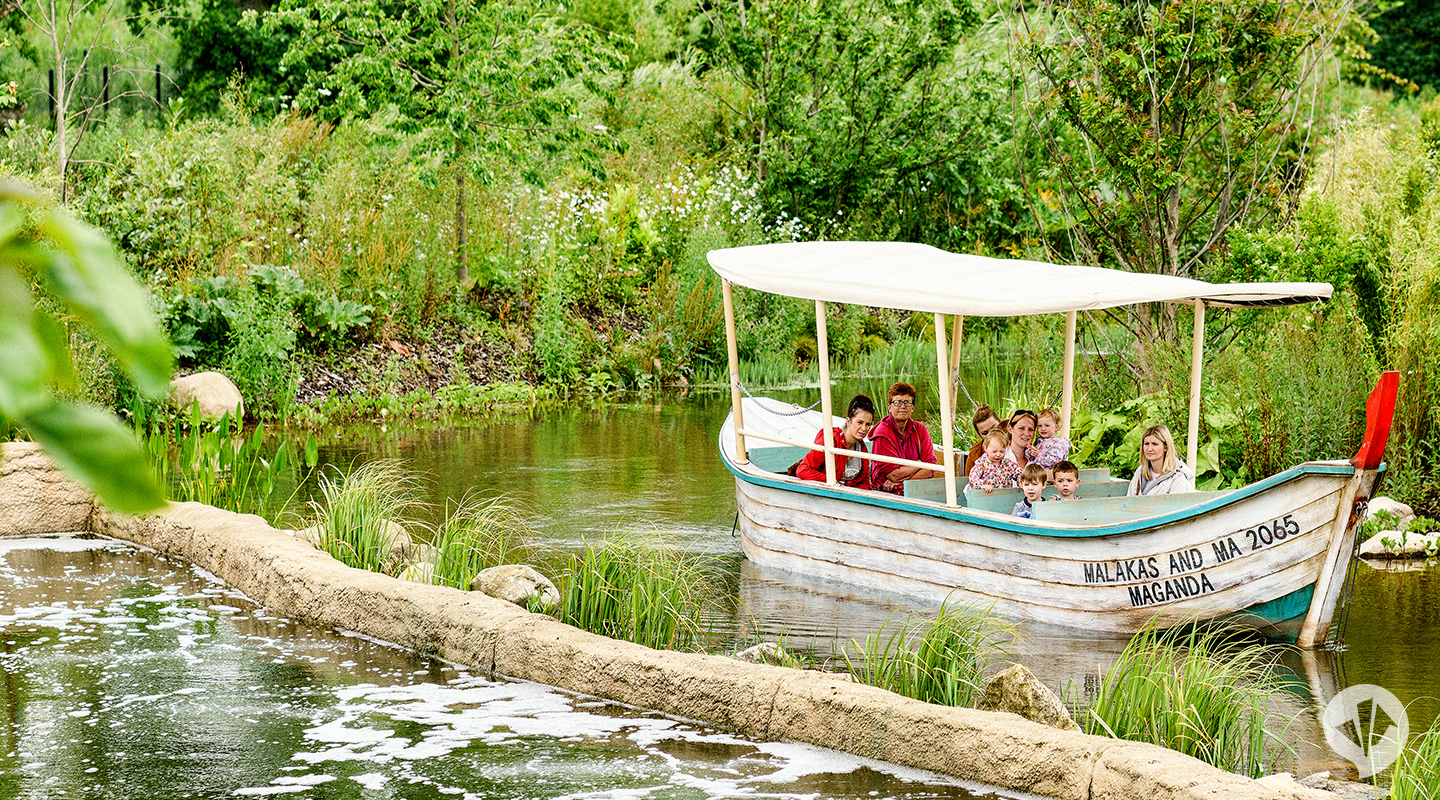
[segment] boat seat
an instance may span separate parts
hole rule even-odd
[[[1200,504],[1228,493],[1225,491],[1199,491],[1179,494],[1140,496],[1097,497],[1062,503],[1043,503],[1035,508],[1034,519],[1080,525],[1112,524],[1167,513]]]
[[[1017,487],[993,491],[988,494],[978,489],[965,491],[965,506],[972,508],[999,513],[1009,514],[1017,503],[1023,498],[1023,491]],[[1077,495],[1083,499],[1095,498],[1106,499],[1125,495],[1128,488],[1128,481],[1108,479],[1108,469],[1082,471],[1082,476],[1086,471],[1098,476],[1103,473],[1105,479],[1092,482],[1082,481],[1077,490]],[[1058,497],[1058,492],[1053,485],[1047,485],[1041,496],[1047,499]]]
[[[942,504],[946,502],[945,490],[943,477],[906,480],[903,485],[905,497],[936,502]],[[965,477],[955,478],[957,499],[960,505],[965,505],[964,498],[964,490],[969,479]]]
[[[750,448],[748,454],[751,463],[763,470],[784,475],[790,466],[800,460],[809,452],[808,447],[788,446],[781,446]]]

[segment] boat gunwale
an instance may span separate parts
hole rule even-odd
[[[754,485],[941,518],[1019,534],[1064,538],[1096,538],[1142,532],[1205,515],[1274,489],[1306,475],[1353,476],[1357,468],[1345,462],[1307,462],[1196,505],[1126,522],[1086,526],[1028,521],[965,507],[950,508],[930,501],[903,498],[879,492],[834,488],[812,481],[763,477],[737,467],[725,447],[722,432],[719,447],[722,463],[736,478]],[[1377,471],[1383,472],[1386,466],[1383,462]]]

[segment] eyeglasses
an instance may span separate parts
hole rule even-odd
[[[914,401],[908,400],[891,400],[890,405],[898,407],[914,407]]]

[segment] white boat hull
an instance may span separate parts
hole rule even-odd
[[[949,599],[979,604],[1005,616],[1091,630],[1131,633],[1155,619],[1162,627],[1231,616],[1294,638],[1308,621],[1307,645],[1324,638],[1344,581],[1355,535],[1352,506],[1370,495],[1377,473],[1357,470],[1345,462],[1310,462],[1251,486],[1219,496],[1197,493],[1195,507],[1117,520],[1112,513],[1102,524],[1082,525],[1016,519],[1000,514],[803,481],[735,461],[730,423],[721,434],[721,453],[737,480],[738,524],[746,556],[758,565],[937,602]],[[778,424],[788,427],[817,429],[818,415],[812,420],[789,418]],[[747,430],[754,430],[762,414],[745,404]]]

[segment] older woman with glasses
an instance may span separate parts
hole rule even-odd
[[[892,385],[887,393],[888,414],[870,433],[873,454],[938,464],[932,440],[926,426],[912,419],[917,393],[911,385],[901,382]],[[872,461],[872,488],[902,495],[904,480],[933,478],[935,471],[919,467],[895,465]]]

